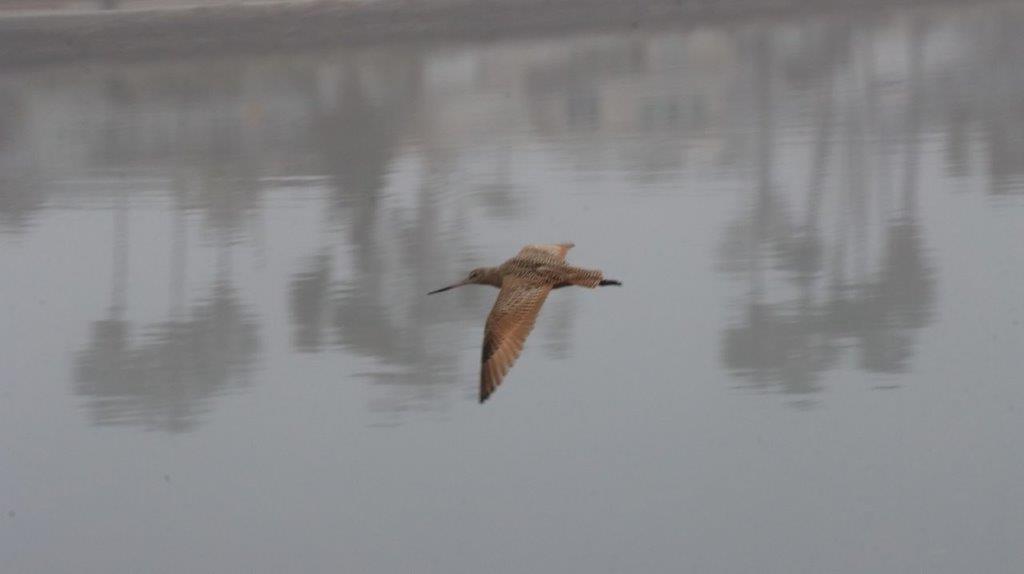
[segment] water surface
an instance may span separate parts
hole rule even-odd
[[[1019,572],[1024,566],[1023,386],[1024,300],[1024,10],[985,4],[860,15],[839,14],[501,42],[387,46],[317,53],[28,68],[0,72],[0,552],[4,572]],[[481,330],[495,291],[477,286],[426,298],[475,266],[499,263],[528,242],[576,241],[571,260],[625,281],[622,289],[560,290],[550,297],[522,358],[490,402],[475,404]]]

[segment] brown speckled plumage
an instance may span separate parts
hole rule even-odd
[[[486,322],[482,352],[479,400],[484,402],[499,385],[520,354],[527,337],[532,330],[541,307],[552,289],[573,285],[592,288],[602,285],[620,285],[618,281],[604,279],[601,271],[573,267],[565,263],[566,253],[573,247],[572,243],[549,245],[527,245],[515,256],[497,267],[476,269],[462,282],[434,293],[465,284],[485,284],[500,287],[500,291]]]

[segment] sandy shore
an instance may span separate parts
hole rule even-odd
[[[880,9],[947,0],[378,0],[327,0],[319,2],[277,2],[215,5],[201,7],[7,15],[0,17],[0,65],[13,65],[100,58],[143,59],[157,57],[197,55],[229,51],[263,51],[408,40],[450,40],[534,35],[594,29],[622,28],[767,17],[836,10]]]

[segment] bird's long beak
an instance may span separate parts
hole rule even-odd
[[[442,292],[450,290],[460,286],[466,285],[469,282],[465,281],[461,281],[461,282],[445,287],[427,293],[428,295]]]

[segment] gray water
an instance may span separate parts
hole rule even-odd
[[[325,52],[5,70],[0,77],[0,570],[13,573],[226,572],[1020,572],[1024,567],[1024,383],[1024,9],[987,5],[861,15],[839,14],[494,42],[389,46]],[[481,286],[425,297],[476,266],[501,262],[527,243],[575,240],[570,260],[624,281],[623,288],[559,290],[549,298],[521,359],[488,404],[476,402],[482,326],[496,292]]]

